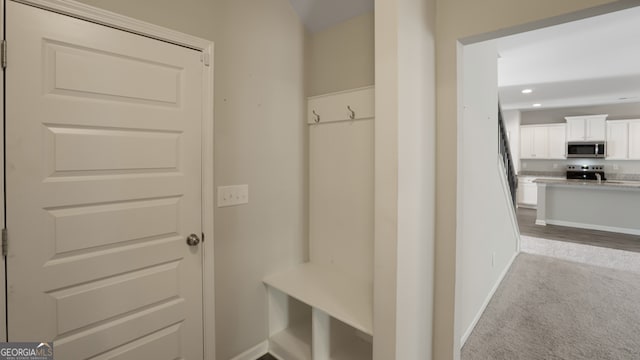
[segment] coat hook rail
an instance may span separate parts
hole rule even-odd
[[[349,105],[348,104],[347,108],[349,111],[350,112],[349,117],[350,120],[354,120],[355,118],[355,114],[354,109],[353,111]]]

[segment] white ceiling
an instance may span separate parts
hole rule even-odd
[[[325,29],[356,16],[374,10],[374,0],[290,0],[292,6],[298,14],[309,31],[313,32],[317,32]]]
[[[532,104],[539,103],[545,108],[611,104],[627,102],[640,102],[640,10],[640,6],[627,10],[511,36],[499,39],[498,80],[502,109],[532,109]],[[531,88],[535,92],[525,95],[520,92],[525,88]]]

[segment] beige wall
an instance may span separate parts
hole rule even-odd
[[[306,145],[304,66],[304,28],[287,0],[192,0],[186,1],[164,0],[83,0],[89,4],[214,41],[215,45],[215,185],[249,184],[250,204],[241,206],[215,209],[215,240],[216,339],[217,359],[224,360],[231,358],[265,340],[268,336],[266,293],[261,281],[264,276],[307,258],[306,231],[307,206],[306,201]]]
[[[461,109],[457,99],[460,90],[458,86],[458,41],[465,38],[467,42],[491,38],[560,22],[578,18],[607,10],[601,9],[591,12],[543,21],[550,18],[601,4],[611,3],[615,6],[630,6],[638,1],[580,0],[557,1],[553,0],[532,1],[524,0],[495,0],[488,7],[486,2],[466,0],[437,0],[437,97],[437,168],[436,228],[434,330],[434,359],[451,359],[459,357],[459,345],[455,337],[454,318],[456,286],[456,258],[459,257],[456,238],[456,200],[458,137],[457,119]],[[499,29],[507,29],[516,27],[520,28],[498,33]]]
[[[304,82],[304,28],[287,0],[223,0],[220,12],[214,19],[223,30],[216,41],[215,138],[215,165],[216,185],[249,184],[249,205],[220,208],[215,212],[215,255],[217,353],[220,360],[228,359],[267,339],[268,319],[266,291],[261,281],[268,274],[281,271],[307,258],[307,164]]]
[[[311,96],[372,85],[374,84],[374,15],[372,11],[346,21],[319,32],[309,34],[307,46],[308,56],[307,64],[308,68],[308,79],[307,96]]]
[[[435,1],[413,0],[375,0],[375,80],[376,84],[375,155],[375,199],[374,360],[422,360],[431,353],[432,323],[434,218],[435,160]]]
[[[134,1],[122,0],[78,0],[79,2],[101,8],[137,19],[214,41],[214,22],[212,21],[212,14],[216,13],[218,5],[214,1],[206,0],[192,0],[180,2],[173,0],[138,0]]]

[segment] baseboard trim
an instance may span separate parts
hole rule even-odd
[[[489,293],[483,304],[475,317],[470,325],[461,338],[460,344],[460,348],[462,348],[468,339],[487,307],[490,301],[507,274],[519,252],[516,252],[512,257],[503,271],[500,275],[497,281],[494,286]]]
[[[232,358],[231,360],[255,360],[267,353],[269,350],[268,340],[261,343]]]
[[[536,219],[535,224],[538,225],[546,226],[547,225],[547,221],[543,220],[540,220]]]
[[[271,350],[269,352],[271,356],[277,359],[278,360],[284,360],[285,358],[277,353],[278,352],[275,352]]]
[[[533,209],[533,210],[537,209],[537,205],[526,204],[522,203],[518,203],[517,206],[520,207],[529,209]]]
[[[561,226],[581,228],[593,230],[597,230],[611,232],[621,233],[633,235],[640,235],[640,229],[635,229],[615,227],[606,226],[602,225],[581,223],[547,219],[546,222],[548,224]]]

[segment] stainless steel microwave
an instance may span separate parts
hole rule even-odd
[[[599,141],[595,142],[567,142],[567,158],[604,158],[606,154],[604,141]]]

